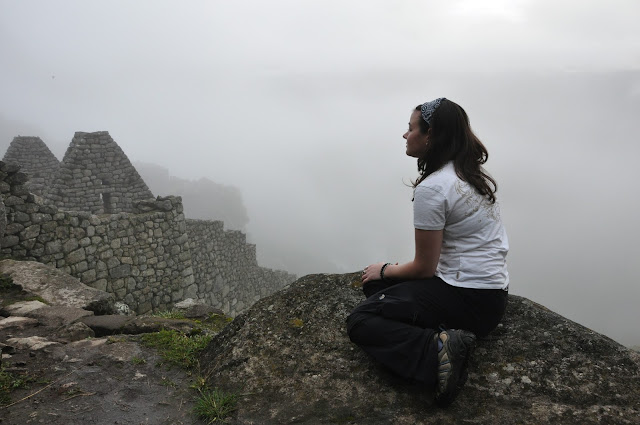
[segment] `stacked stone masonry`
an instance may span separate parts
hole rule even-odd
[[[122,150],[106,131],[92,133],[76,132],[69,147],[51,184],[43,194],[46,202],[68,211],[85,211],[97,214],[127,212],[133,212],[133,202],[154,197],[151,192]]]
[[[243,311],[261,298],[271,294],[276,289],[280,289],[295,280],[295,276],[286,272],[259,267],[256,260],[256,245],[247,244],[245,235],[238,231],[223,231],[223,221],[211,221],[186,219],[195,279],[198,284],[197,299],[206,304],[211,305],[225,311]]]
[[[56,175],[60,164],[58,160],[53,154],[42,140],[38,137],[17,136],[13,140],[6,151],[3,162],[17,164],[21,165],[21,171],[29,175],[28,189],[33,193],[42,196],[46,187],[53,179]]]
[[[174,303],[187,298],[192,298],[221,309],[230,316],[235,316],[248,308],[259,299],[282,288],[296,279],[294,275],[257,266],[255,245],[246,244],[245,235],[238,231],[224,231],[222,221],[185,220],[181,198],[172,196],[130,201],[130,212],[97,215],[86,211],[67,211],[45,202],[28,191],[28,175],[20,171],[20,165],[0,162],[0,190],[6,211],[6,230],[0,241],[0,253],[5,256],[34,260],[60,268],[90,286],[113,293],[117,299],[126,303],[138,314],[170,309]]]

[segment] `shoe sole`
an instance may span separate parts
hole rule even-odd
[[[470,357],[472,356],[476,345],[476,336],[469,332],[464,331],[460,337],[465,347],[460,375],[455,385],[450,392],[443,394],[436,394],[436,404],[440,407],[446,407],[453,402],[468,379],[468,365]]]

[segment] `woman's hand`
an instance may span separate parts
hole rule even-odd
[[[415,229],[415,236],[416,252],[414,260],[401,265],[390,263],[384,271],[384,280],[393,281],[413,280],[418,279],[425,279],[433,277],[436,271],[439,260],[443,236],[443,230],[425,230]],[[363,271],[362,280],[363,284],[374,280],[381,280],[380,272],[385,263],[381,262],[367,266]]]
[[[364,268],[362,275],[362,282],[365,283],[375,280],[380,280],[380,272],[382,268],[385,263],[383,262],[372,264]]]

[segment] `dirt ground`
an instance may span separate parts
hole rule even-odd
[[[10,396],[15,404],[0,408],[0,424],[5,425],[42,424],[58,425],[79,424],[117,424],[121,425],[156,424],[201,424],[192,412],[196,391],[190,388],[192,377],[177,367],[170,368],[157,365],[161,360],[155,351],[140,345],[137,336],[112,338],[102,338],[51,348],[48,353],[41,351],[32,356],[27,353],[27,358],[17,355],[8,361],[5,370],[9,369],[13,374],[28,375],[34,380],[26,388],[13,391]]]
[[[197,393],[191,386],[197,378],[197,370],[192,374],[176,366],[170,367],[165,364],[155,349],[146,347],[141,343],[141,335],[117,335],[103,338],[87,338],[74,342],[16,350],[11,356],[3,355],[2,365],[4,372],[29,381],[25,388],[17,388],[10,393],[11,403],[0,407],[0,425],[44,424],[53,425],[104,425],[109,424],[128,425],[151,424],[155,425],[192,424],[204,424],[192,413]],[[8,338],[36,336],[46,337],[52,333],[52,329],[46,326],[37,325],[0,330],[0,343],[7,343]]]

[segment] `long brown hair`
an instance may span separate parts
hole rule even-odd
[[[497,190],[497,183],[481,166],[488,160],[488,151],[471,129],[468,116],[462,107],[447,99],[443,99],[440,105],[431,116],[429,125],[424,119],[420,119],[420,132],[426,134],[430,131],[429,140],[425,154],[417,160],[419,176],[413,183],[414,188],[428,176],[438,170],[448,162],[453,160],[456,173],[458,177],[471,185],[482,195],[486,197],[493,204],[496,199],[494,194]],[[417,105],[416,110],[421,112],[421,105]]]

